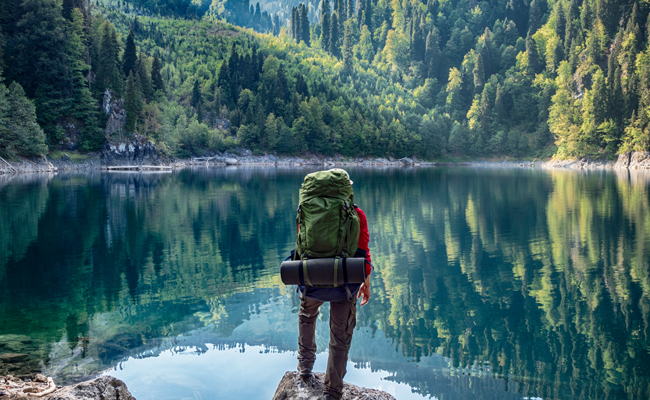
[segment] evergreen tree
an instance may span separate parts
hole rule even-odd
[[[328,0],[323,0],[321,3],[321,46],[325,51],[329,52],[330,48],[330,35],[331,31],[330,24],[330,5]]]
[[[126,113],[125,132],[130,133],[135,132],[137,119],[143,107],[142,101],[137,87],[136,80],[132,71],[131,71],[127,79],[124,106]]]
[[[309,92],[308,87],[301,73],[296,76],[295,92],[307,98],[309,97]]]
[[[33,102],[27,98],[21,85],[16,82],[12,82],[8,89],[0,82],[0,152],[7,156],[11,157],[16,155],[35,156],[47,153],[46,138],[45,134],[37,122],[35,108]]]
[[[484,38],[480,53],[482,57],[485,70],[485,78],[488,78],[495,72],[492,39],[492,34],[486,26],[483,37]]]
[[[593,25],[593,12],[591,8],[589,0],[583,0],[582,4],[582,8],[580,16],[581,22],[581,26],[583,30],[591,30]]]
[[[375,54],[372,42],[372,35],[365,24],[361,30],[360,40],[357,49],[357,54],[358,58],[370,62],[374,59]],[[347,23],[355,23],[352,19]]]
[[[150,77],[151,75],[148,70],[147,65],[146,55],[141,52],[136,64],[136,70],[137,76],[136,78],[139,82],[142,95],[144,99],[148,102],[154,99],[154,94],[153,85]]]
[[[366,0],[364,3],[364,19],[363,23],[367,26],[371,32],[373,28],[372,23],[372,0]]]
[[[344,36],[342,53],[343,59],[343,74],[351,74],[353,71],[353,55],[352,46],[353,48],[352,39],[352,35],[353,21],[351,21],[345,25],[345,31]]]
[[[25,0],[22,4],[23,16],[17,24],[12,40],[11,59],[11,65],[6,72],[9,79],[17,81],[23,87],[29,98],[36,98],[35,104],[39,123],[46,133],[50,145],[58,144],[64,133],[58,125],[63,115],[65,93],[69,90],[68,81],[70,75],[70,66],[67,53],[66,21],[61,14],[61,4],[55,0]]]
[[[534,0],[530,3],[529,24],[529,28],[536,32],[541,26],[541,17],[542,17],[538,2],[538,0]]]
[[[292,6],[291,15],[291,35],[294,40],[297,38],[297,27],[298,21],[296,17],[296,8]]]
[[[310,24],[308,18],[308,14],[306,5],[302,5],[300,15],[301,40],[304,41],[307,46],[310,46]]]
[[[231,105],[233,101],[232,100],[233,97],[230,84],[231,80],[230,75],[230,69],[227,60],[224,60],[221,66],[218,76],[218,86],[220,89],[222,97],[227,105]]]
[[[103,135],[98,126],[97,115],[98,108],[95,100],[90,91],[86,77],[90,67],[85,61],[86,49],[84,45],[85,40],[84,33],[84,16],[78,8],[74,8],[71,12],[71,17],[70,26],[68,32],[68,57],[70,61],[71,80],[70,85],[72,89],[72,95],[69,99],[66,113],[74,118],[77,122],[81,123],[82,138],[80,138],[81,146],[84,150],[94,150],[99,148],[104,140]]]
[[[485,83],[485,70],[484,66],[482,53],[479,53],[476,62],[475,66],[473,70],[474,84],[477,89],[481,88]]]
[[[95,87],[101,96],[106,89],[110,89],[117,97],[121,97],[123,89],[123,79],[119,65],[119,58],[120,48],[114,26],[110,22],[106,21],[102,27],[102,33],[101,48],[99,58],[99,65]]]
[[[618,4],[617,0],[597,0],[597,15],[598,19],[602,22],[608,35],[615,31],[618,20]]]
[[[529,69],[530,73],[535,74],[540,73],[542,69],[542,66],[536,43],[532,36],[531,31],[529,31],[526,40],[526,50],[528,58]]]
[[[563,43],[565,37],[567,20],[566,19],[564,8],[561,1],[557,1],[556,6],[555,31],[555,32],[562,42]]]
[[[151,79],[153,90],[156,91],[160,90],[164,92],[165,88],[161,74],[161,67],[159,59],[157,54],[156,54],[152,63],[151,75]]]
[[[444,71],[444,67],[442,58],[442,54],[439,47],[439,37],[437,29],[434,28],[427,36],[425,58],[425,63],[428,73],[428,77],[431,78],[442,79],[441,72]]]
[[[197,78],[194,82],[192,93],[191,101],[191,105],[197,109],[199,109],[198,108],[202,102],[202,98],[198,79]]]
[[[134,34],[133,30],[130,30],[126,43],[122,60],[122,69],[124,76],[128,76],[131,70],[135,73],[136,69],[137,56],[135,43]]]
[[[330,43],[330,54],[337,58],[341,58],[341,49],[336,45],[339,41],[339,30],[338,17],[337,13],[333,13],[331,20]]]
[[[354,19],[355,15],[354,11],[355,9],[355,1],[353,0],[347,0],[347,19]]]
[[[5,42],[3,33],[1,24],[0,26],[0,84],[2,83],[3,77],[2,79],[4,67],[4,50]]]
[[[426,49],[426,41],[423,35],[423,32],[419,24],[414,26],[412,39],[411,42],[411,53],[413,61],[424,61],[425,57]]]

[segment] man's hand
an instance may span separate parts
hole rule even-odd
[[[362,298],[361,302],[361,306],[363,306],[368,303],[370,296],[370,288],[369,277],[366,277],[366,278],[365,282],[361,284],[358,294],[358,298]]]

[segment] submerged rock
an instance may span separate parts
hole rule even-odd
[[[324,381],[324,373],[316,373],[307,383],[303,381],[298,372],[291,371],[284,374],[272,400],[319,400],[323,399]],[[344,383],[342,400],[396,400],[393,396],[383,391],[372,389],[363,388],[346,383]]]

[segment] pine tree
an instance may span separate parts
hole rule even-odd
[[[618,11],[618,0],[597,0],[597,15],[598,19],[602,22],[608,35],[612,34],[616,28],[617,23]]]
[[[68,56],[70,61],[71,79],[70,86],[72,89],[72,95],[68,102],[66,113],[74,118],[81,123],[82,138],[80,138],[81,146],[84,150],[94,150],[99,148],[104,141],[104,137],[98,126],[97,113],[97,105],[91,94],[86,77],[90,67],[85,61],[86,50],[84,44],[85,40],[84,33],[84,16],[78,8],[74,8],[71,12],[71,16],[70,27],[68,33]]]
[[[373,28],[372,23],[372,1],[370,0],[366,0],[364,3],[364,19],[363,23],[367,26],[371,32]]]
[[[136,64],[136,71],[137,75],[136,79],[139,81],[140,85],[141,92],[144,99],[148,102],[154,99],[154,94],[153,85],[150,78],[150,74],[147,67],[146,55],[141,52]]]
[[[297,38],[297,27],[298,21],[296,17],[296,8],[292,6],[291,17],[291,35],[294,40]]]
[[[330,36],[331,30],[330,25],[331,21],[330,10],[330,5],[328,0],[323,0],[321,3],[321,46],[325,51],[329,52],[330,48]]]
[[[441,79],[441,73],[444,69],[442,54],[439,47],[439,40],[438,30],[434,28],[427,36],[425,59],[425,63],[428,73],[428,77],[431,78]]]
[[[353,71],[353,55],[352,46],[353,48],[352,39],[352,35],[353,21],[351,21],[345,25],[345,31],[344,36],[342,53],[343,59],[343,74],[351,74]]]
[[[582,4],[582,8],[580,16],[581,22],[581,26],[583,30],[591,30],[593,25],[593,12],[591,8],[589,0],[583,0]]]
[[[370,62],[374,59],[375,54],[372,42],[372,35],[365,24],[361,30],[360,40],[357,48],[358,54],[357,54],[360,59]],[[347,23],[355,23],[352,19]]]
[[[529,28],[536,32],[541,26],[541,13],[538,2],[537,0],[533,0],[530,4],[529,23]]]
[[[330,54],[337,58],[341,58],[341,51],[337,44],[339,41],[339,30],[338,17],[337,13],[333,13],[331,21],[330,42]]]
[[[124,76],[128,76],[131,70],[135,72],[136,68],[135,68],[137,60],[136,48],[135,43],[134,34],[133,30],[130,30],[126,43],[124,53],[122,59],[122,69]]]
[[[483,37],[484,38],[480,53],[481,53],[485,70],[485,79],[489,78],[495,71],[493,52],[492,38],[492,34],[490,30],[486,26]]]
[[[117,97],[121,97],[123,90],[123,80],[121,71],[119,67],[119,45],[114,27],[110,22],[106,21],[102,26],[102,33],[101,48],[99,58],[97,75],[95,87],[101,96],[106,89],[110,89]]]
[[[424,61],[426,50],[426,41],[423,36],[423,32],[419,24],[414,26],[412,38],[411,43],[411,53],[413,61]]]
[[[66,29],[68,21],[61,16],[61,4],[55,0],[25,0],[22,4],[23,16],[17,24],[12,38],[11,59],[11,66],[6,72],[10,81],[14,80],[18,82],[30,98],[36,98],[35,104],[39,123],[46,133],[50,145],[57,145],[63,136],[63,132],[58,124],[63,115],[65,93],[69,91],[70,64],[67,53],[67,40]]]
[[[310,24],[308,18],[308,14],[306,5],[302,5],[300,15],[301,38],[302,42],[303,40],[307,46],[310,46]]]
[[[355,4],[354,0],[347,0],[347,19],[353,19],[355,16],[354,9],[355,11]]]
[[[197,78],[194,82],[192,93],[191,101],[191,105],[196,108],[198,108],[202,102],[202,98],[198,79]]]
[[[0,150],[10,156],[16,155],[35,156],[47,153],[46,138],[45,134],[37,122],[34,104],[31,100],[27,98],[21,85],[16,82],[12,82],[8,89],[0,82]]]
[[[555,33],[563,43],[565,35],[566,29],[566,25],[567,23],[564,8],[561,1],[557,1],[556,6],[555,31]]]
[[[485,83],[485,71],[483,62],[483,58],[481,53],[479,53],[476,62],[475,66],[473,70],[474,84],[477,89],[482,87]]]
[[[125,132],[130,133],[135,132],[136,123],[143,106],[142,103],[133,72],[131,71],[127,79],[124,106],[126,113]]]
[[[529,70],[531,74],[536,74],[541,72],[542,66],[540,58],[535,41],[532,37],[531,31],[529,31],[526,40],[526,50],[528,57]]]
[[[218,76],[218,86],[220,89],[224,102],[229,106],[233,104],[233,97],[231,89],[230,80],[231,82],[230,73],[230,69],[227,60],[224,60],[221,66]]]
[[[161,67],[159,59],[157,54],[156,54],[152,63],[151,75],[151,79],[153,90],[156,91],[160,90],[164,92],[165,88],[161,74]]]

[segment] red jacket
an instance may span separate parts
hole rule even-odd
[[[366,215],[365,215],[364,211],[357,206],[356,209],[360,222],[360,231],[358,247],[366,253],[366,274],[369,276],[372,270],[371,263],[371,254],[368,247],[369,241],[369,234]]]

